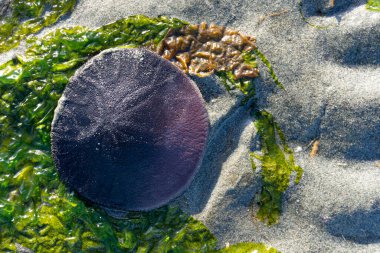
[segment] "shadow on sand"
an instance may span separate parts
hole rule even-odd
[[[327,231],[331,234],[338,237],[342,237],[347,240],[357,243],[361,244],[365,244],[380,243],[380,202],[376,202],[370,210],[362,210],[360,209],[354,212],[350,213],[342,213],[338,214],[329,220],[325,225]]]

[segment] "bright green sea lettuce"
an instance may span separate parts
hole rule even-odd
[[[271,247],[269,247],[263,244],[255,243],[241,243],[234,245],[221,250],[220,249],[220,253],[251,253],[255,252],[256,253],[276,253],[280,252]]]
[[[380,0],[368,0],[366,7],[368,9],[374,11],[380,11]]]
[[[76,4],[76,0],[13,0],[10,4],[11,14],[0,20],[0,53],[6,51],[19,45],[21,41],[27,36],[38,32],[42,29],[55,23],[59,18],[72,11]]]
[[[258,219],[265,221],[270,225],[277,223],[281,214],[282,200],[281,201],[282,195],[288,188],[290,183],[291,175],[294,171],[296,175],[295,183],[298,184],[301,179],[303,171],[302,168],[295,164],[293,151],[289,147],[286,142],[285,136],[271,114],[265,111],[256,111],[254,116],[256,120],[255,122],[260,139],[261,149],[261,154],[254,152],[251,153],[252,168],[256,170],[255,159],[261,161],[262,179],[262,186],[261,193],[258,200],[259,208],[257,215]]]

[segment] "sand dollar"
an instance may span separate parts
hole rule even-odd
[[[194,176],[201,162],[207,139],[209,123],[203,99],[196,85],[184,74],[168,61],[147,50],[141,49],[120,49],[105,51],[92,59],[73,76],[57,106],[52,126],[52,154],[61,179],[72,189],[85,198],[101,206],[118,210],[148,210],[164,205],[184,191]]]

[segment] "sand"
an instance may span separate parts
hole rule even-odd
[[[251,171],[248,155],[256,131],[245,107],[238,106],[241,96],[237,93],[229,96],[216,78],[201,79],[194,78],[206,101],[211,124],[209,141],[202,167],[188,190],[177,201],[183,209],[204,222],[219,239],[220,246],[245,241],[264,242],[284,252],[380,252],[380,169],[377,165],[380,158],[380,13],[365,10],[365,1],[357,0],[335,1],[336,11],[329,10],[329,1],[306,1],[303,10],[313,24],[327,25],[329,29],[316,29],[305,23],[299,12],[298,1],[270,0],[232,1],[170,0],[165,2],[156,0],[80,0],[74,12],[53,27],[44,30],[39,36],[58,27],[82,25],[94,28],[132,14],[143,14],[151,16],[166,15],[183,19],[195,23],[206,21],[229,26],[256,37],[259,47],[270,60],[287,91],[283,92],[275,88],[268,72],[262,67],[261,77],[257,81],[260,107],[271,112],[280,124],[292,147],[298,150],[295,160],[304,168],[304,175],[300,184],[291,186],[284,197],[284,211],[279,224],[269,227],[254,219],[250,207],[252,199],[260,188],[260,173]],[[310,159],[308,145],[313,139],[320,139],[319,152],[314,159]],[[17,51],[13,50],[1,56],[1,63],[9,58]],[[318,9],[327,14],[320,17]]]

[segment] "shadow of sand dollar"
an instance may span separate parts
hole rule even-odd
[[[195,76],[191,76],[192,80],[196,83],[202,94],[202,96],[206,103],[210,103],[214,99],[216,99],[221,96],[227,94],[226,89],[222,87],[223,86],[218,83],[218,81],[217,77],[213,76],[205,77],[203,78]]]
[[[358,210],[352,213],[342,213],[338,214],[329,220],[326,224],[326,230],[331,234],[338,237],[344,237],[344,239],[349,240],[353,242],[361,244],[365,244],[380,243],[380,202],[378,202],[369,210]]]
[[[246,108],[240,105],[241,101],[237,101],[236,104],[231,107],[226,114],[217,120],[211,128],[206,150],[202,164],[194,180],[185,195],[188,203],[184,209],[193,214],[200,213],[204,209],[208,202],[219,179],[223,164],[239,145],[239,137],[244,129],[244,125],[248,118],[249,114]]]

